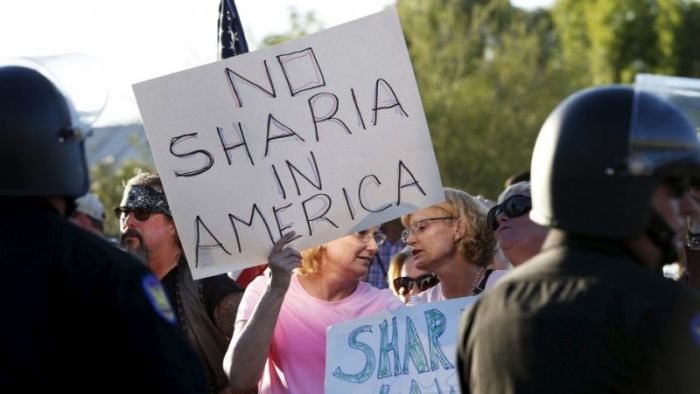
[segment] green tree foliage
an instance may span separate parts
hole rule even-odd
[[[597,84],[632,83],[637,72],[700,77],[700,2],[688,0],[557,0],[551,10],[526,11],[515,8],[506,0],[398,0],[397,6],[419,86],[444,184],[462,188],[472,193],[495,197],[502,187],[503,180],[512,174],[529,168],[532,148],[541,124],[557,103],[574,91]]]
[[[549,13],[543,11],[528,13],[513,7],[506,0],[437,0],[428,2],[419,0],[399,0],[397,6],[418,82],[444,184],[461,188],[473,194],[482,194],[494,199],[502,188],[504,180],[512,174],[529,168],[532,147],[542,122],[554,106],[576,87],[570,71],[563,66],[557,50],[557,39]]]
[[[700,73],[697,61],[700,49],[697,39],[700,32],[698,3],[686,0],[559,0],[554,5],[552,13],[557,32],[560,36],[565,62],[578,65],[580,79],[587,84],[620,83],[631,83],[637,73],[649,73],[697,77]]]
[[[551,10],[525,11],[512,7],[507,0],[397,0],[397,7],[420,90],[444,184],[461,188],[471,193],[495,198],[502,188],[504,179],[513,174],[529,168],[532,148],[544,119],[563,98],[584,87],[603,83],[632,82],[635,74],[641,72],[682,76],[700,77],[700,2],[688,0],[557,0]],[[145,160],[128,162],[119,168],[106,161],[92,168],[94,190],[102,199],[109,211],[120,202],[123,181],[132,176],[138,169],[153,170]],[[269,46],[319,30],[322,26],[313,13],[302,15],[293,10],[291,14],[292,28],[290,32],[265,38],[262,46]],[[114,215],[108,215],[107,232],[112,235],[119,233]]]
[[[683,8],[682,19],[676,30],[676,39],[673,43],[675,49],[674,52],[681,55],[677,61],[676,66],[677,75],[681,76],[700,77],[700,42],[698,39],[700,36],[700,2],[685,3]]]

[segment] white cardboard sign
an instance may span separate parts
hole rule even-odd
[[[290,42],[144,82],[133,87],[149,141],[172,210],[181,241],[195,279],[263,263],[274,241],[291,230],[303,236],[292,244],[300,250],[359,231],[444,200],[442,186],[417,86],[397,14],[391,9]]]
[[[479,297],[471,296],[433,303],[421,304],[350,321],[332,326],[328,329],[325,378],[325,394],[336,393],[417,394],[437,393],[448,394],[461,392],[456,368],[456,348],[458,327],[463,311]]]

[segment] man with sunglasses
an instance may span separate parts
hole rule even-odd
[[[25,67],[3,66],[0,71],[0,201],[4,209],[0,229],[0,262],[5,280],[0,288],[0,308],[3,312],[0,336],[0,393],[59,392],[82,393],[109,392],[187,393],[204,392],[204,378],[195,356],[176,327],[172,307],[154,275],[133,258],[95,234],[86,231],[67,220],[75,206],[75,198],[87,193],[89,182],[84,149],[84,126],[76,119],[70,103],[50,80],[41,73]]]
[[[551,228],[541,252],[517,269],[475,303],[462,319],[458,347],[458,369],[463,393],[697,393],[700,388],[700,376],[696,370],[700,362],[700,297],[683,284],[663,278],[661,265],[675,261],[685,232],[684,217],[692,210],[683,178],[700,174],[700,147],[694,127],[675,105],[658,95],[630,87],[612,86],[584,90],[563,101],[546,120],[536,141],[532,159],[532,221]]]
[[[533,222],[528,215],[531,208],[530,183],[526,181],[513,184],[504,190],[499,197],[498,204],[490,209],[487,216],[487,222],[490,229],[494,231],[500,249],[511,264],[516,267],[537,254],[540,250],[548,232],[548,228]]]
[[[233,326],[232,321],[243,293],[227,275],[219,275],[194,281],[181,245],[159,175],[154,173],[141,173],[128,180],[121,203],[115,210],[120,222],[121,242],[122,246],[140,258],[156,275],[162,283],[169,298],[177,306],[174,310],[178,322],[203,364],[207,377],[208,392],[218,393],[228,382],[222,367],[223,358],[232,334]]]

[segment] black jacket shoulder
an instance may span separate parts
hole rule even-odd
[[[36,391],[65,388],[72,392],[125,392],[144,391],[162,393],[203,392],[204,382],[201,368],[168,312],[169,305],[157,280],[149,270],[129,255],[102,239],[77,227],[60,217],[44,204],[33,202],[18,207],[4,216],[0,232],[0,261],[5,273],[5,284],[0,287],[0,306],[11,319],[5,319],[0,337],[0,363],[5,366],[0,371],[0,392],[15,392],[31,387]]]

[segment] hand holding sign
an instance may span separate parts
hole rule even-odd
[[[271,290],[279,291],[286,293],[289,286],[290,280],[294,269],[300,266],[301,262],[301,255],[297,250],[290,246],[284,246],[301,237],[293,231],[282,236],[274,245],[268,257],[268,261],[271,274],[271,279],[270,284]]]
[[[153,155],[164,185],[183,248],[195,279],[251,266],[264,259],[277,238],[292,230],[303,237],[294,245],[301,250],[363,230],[443,200],[441,181],[408,53],[395,10],[388,10],[351,23],[269,48],[133,85]]]

